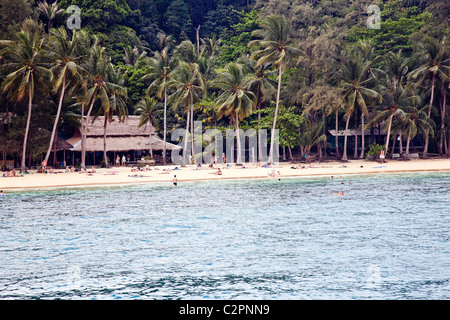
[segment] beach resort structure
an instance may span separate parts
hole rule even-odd
[[[121,158],[125,156],[128,163],[133,163],[149,155],[152,150],[155,160],[162,162],[162,155],[164,147],[164,141],[157,137],[156,131],[154,127],[150,125],[145,125],[138,129],[139,117],[135,116],[130,116],[121,123],[117,117],[113,117],[112,121],[107,123],[106,130],[106,150],[110,165],[114,165],[117,155]],[[89,122],[86,139],[86,165],[101,165],[103,160],[104,141],[105,129],[105,118],[101,116]],[[81,157],[81,134],[80,130],[75,130],[70,138],[64,141],[68,144],[63,148],[58,149],[58,158],[60,166],[69,165],[76,165],[80,163]],[[166,154],[170,154],[174,150],[181,148],[173,144],[166,142]],[[64,159],[66,163],[61,163]],[[165,158],[170,160],[170,157]]]

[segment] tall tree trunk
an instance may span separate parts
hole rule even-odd
[[[357,111],[355,110],[354,128],[355,132],[354,134],[355,140],[354,152],[353,159],[356,159],[358,156],[357,150],[358,148],[358,137],[357,130],[358,122],[357,115]]]
[[[447,96],[446,92],[444,92],[441,107],[441,131],[439,147],[439,153],[442,155],[444,152],[443,148],[444,150],[445,133],[446,133],[445,129],[445,125],[446,105],[446,96]]]
[[[411,132],[411,127],[408,131],[408,135],[406,144],[405,157],[408,158],[409,158],[409,151]]]
[[[27,143],[30,125],[31,121],[32,107],[32,97],[31,86],[29,83],[28,88],[28,95],[29,99],[28,108],[28,113],[26,127],[24,138],[22,154],[21,163],[21,171],[24,172],[26,171],[26,157]]]
[[[106,140],[107,136],[107,123],[109,115],[109,112],[105,114],[104,125],[104,133],[103,150],[104,156],[103,154],[104,161],[103,159],[105,168],[107,168],[109,164],[108,165],[107,156],[106,148],[107,144]],[[95,161],[94,164],[95,166]]]
[[[57,157],[57,144],[56,140],[53,144],[53,166],[56,167]],[[58,128],[56,128],[56,137],[58,133]]]
[[[164,136],[163,155],[163,163],[165,166],[166,162],[166,157],[167,131],[167,93],[165,89],[164,91]]]
[[[81,133],[81,160],[82,164],[85,163],[85,151],[86,147],[85,140],[85,134],[86,128],[85,128],[84,109],[85,104],[83,101],[82,106],[81,120],[80,118],[81,125],[80,129]],[[74,158],[73,159],[74,161]]]
[[[347,161],[347,149],[348,131],[349,123],[350,119],[350,115],[347,115],[345,131],[344,138],[344,147],[342,160],[345,161]]]
[[[402,130],[400,130],[399,135],[399,154],[402,155],[403,153],[403,135]]]
[[[276,107],[274,116],[274,120],[271,135],[271,139],[269,155],[269,162],[273,164],[274,160],[273,158],[274,154],[275,133],[277,118],[279,107],[281,89],[282,77],[282,65],[280,62],[279,66],[278,75],[278,84],[276,102]]]
[[[326,119],[325,112],[322,113],[323,129],[323,134],[326,136],[327,127],[327,123]],[[327,157],[327,142],[324,142],[322,143],[323,147],[323,156],[326,157]]]
[[[431,115],[431,111],[434,98],[435,77],[435,75],[433,72],[432,81],[431,94],[430,103],[428,111],[428,117],[429,119]],[[423,152],[423,156],[424,158],[427,157],[429,142],[429,129],[426,130],[425,144]]]
[[[361,153],[359,158],[362,159],[364,159],[365,151],[365,138],[364,121],[364,114],[362,114],[361,118],[362,128],[361,137],[362,141],[361,142]]]
[[[242,163],[242,151],[240,138],[239,119],[238,113],[236,111],[235,118],[236,123],[235,124],[236,128],[237,146],[237,150],[236,165],[241,165]]]
[[[385,155],[387,155],[389,147],[389,143],[391,130],[392,125],[393,115],[391,115],[389,119],[389,122],[387,134],[385,145]]]
[[[336,114],[336,118],[335,129],[336,133],[335,138],[335,140],[336,156],[338,160],[340,158],[339,147],[339,143],[338,126],[339,128],[338,117],[339,112],[337,109]]]
[[[194,136],[195,132],[194,131],[194,109],[192,105],[191,110],[191,144],[191,154],[194,158],[195,156],[195,150],[194,145],[195,141]]]
[[[152,147],[153,143],[152,132],[152,127],[153,129],[151,122],[149,123],[150,127],[150,132],[149,136],[150,140],[150,155],[153,160],[153,145]]]
[[[189,134],[190,116],[190,110],[188,110],[187,115],[187,121],[185,137],[183,154],[182,161],[182,166],[185,166],[186,164],[186,157],[190,157],[189,156],[187,153],[188,144]],[[189,159],[188,160],[189,162]]]
[[[87,132],[87,128],[89,124],[89,120],[94,104],[96,99],[95,98],[97,92],[97,88],[94,90],[94,94],[92,96],[92,101],[88,110],[88,112],[84,121],[85,122],[84,129],[84,138],[83,136],[84,142],[84,150],[82,150],[82,162],[81,167],[84,169],[86,169],[86,146]]]
[[[59,121],[63,102],[64,97],[66,88],[66,79],[65,77],[63,78],[62,89],[60,96],[59,103],[57,112],[53,127],[52,133],[48,149],[45,157],[45,161],[48,162],[51,150],[52,147],[54,142]]]
[[[393,160],[394,156],[396,141],[396,136],[394,133],[393,137],[393,141],[392,150],[391,157]],[[387,158],[387,153],[386,156]]]

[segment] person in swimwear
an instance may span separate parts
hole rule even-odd
[[[177,178],[175,174],[173,180],[173,185],[176,186],[177,186]]]

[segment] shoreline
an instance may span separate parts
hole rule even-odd
[[[177,175],[178,183],[185,182],[225,180],[270,179],[311,177],[330,176],[385,174],[432,172],[450,172],[450,159],[415,159],[417,160],[403,161],[391,160],[384,164],[365,160],[352,160],[346,163],[337,162],[302,164],[282,163],[272,168],[265,168],[251,164],[245,164],[245,169],[233,164],[229,167],[225,167],[221,164],[211,168],[204,166],[198,170],[195,166],[188,166],[174,171],[175,165],[152,167],[150,171],[131,171],[132,167],[116,167],[96,169],[96,173],[90,174],[74,172],[65,173],[63,169],[57,170],[53,173],[44,174],[33,171],[20,177],[0,177],[0,191],[13,191],[39,189],[81,187],[92,187],[134,185],[149,183],[166,183],[172,186],[173,175]],[[212,174],[220,167],[223,175]],[[291,169],[294,166],[303,166],[304,168]],[[271,178],[271,173],[276,175]]]

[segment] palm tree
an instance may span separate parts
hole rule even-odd
[[[409,152],[411,140],[414,139],[417,134],[420,133],[424,136],[430,135],[434,137],[434,131],[433,129],[434,123],[427,115],[424,109],[418,109],[415,107],[408,107],[404,118],[398,120],[398,121],[392,125],[396,129],[403,132],[407,132],[407,143],[406,147],[405,156],[407,159],[409,156]]]
[[[72,93],[77,87],[85,85],[82,76],[86,72],[79,64],[80,60],[76,53],[77,43],[77,35],[74,31],[73,39],[69,39],[67,32],[64,28],[52,29],[48,45],[45,52],[53,63],[52,71],[55,77],[55,82],[53,86],[53,91],[56,93],[60,91],[58,108],[54,123],[49,145],[44,161],[48,162],[52,147],[53,146],[64,100],[67,88],[71,85]]]
[[[216,99],[215,108],[216,106],[219,118],[223,116],[229,116],[234,120],[237,140],[237,155],[236,164],[242,164],[242,154],[240,137],[239,122],[243,120],[247,116],[251,115],[256,106],[256,95],[251,91],[246,89],[247,81],[243,68],[240,64],[234,63],[229,63],[224,70],[220,71],[212,83],[213,87],[221,89],[224,92]]]
[[[144,76],[143,79],[151,78],[153,81],[149,86],[147,90],[147,96],[152,90],[156,90],[156,97],[159,99],[164,101],[164,135],[163,139],[164,143],[163,150],[163,161],[166,165],[166,152],[167,130],[167,86],[171,69],[171,61],[165,49],[160,52],[155,52],[154,57],[150,61],[150,73]]]
[[[288,59],[300,55],[302,51],[292,46],[291,35],[292,26],[288,20],[281,16],[271,16],[263,21],[261,29],[255,31],[254,35],[263,39],[259,40],[250,41],[249,46],[254,47],[259,49],[252,54],[251,59],[257,60],[257,67],[272,61],[278,68],[278,81],[275,113],[271,136],[271,142],[269,154],[269,162],[273,163],[273,151],[274,145],[276,124],[279,107],[283,71]]]
[[[385,108],[381,111],[367,124],[366,128],[371,125],[377,123],[384,122],[387,133],[385,148],[385,154],[388,154],[390,137],[393,121],[397,119],[401,122],[405,120],[406,118],[405,110],[416,106],[420,104],[421,100],[419,96],[413,95],[413,94],[409,87],[405,87],[393,78],[386,77],[380,87],[380,91],[383,97],[383,101]]]
[[[370,89],[366,87],[373,81],[373,77],[367,77],[367,73],[371,67],[369,63],[364,61],[361,55],[353,53],[348,55],[341,67],[340,74],[341,81],[340,86],[344,91],[344,100],[347,106],[346,117],[346,125],[344,141],[344,148],[342,160],[347,161],[347,139],[350,116],[360,110],[362,115],[362,150],[361,155],[364,156],[364,116],[368,117],[369,115],[367,105],[369,101],[377,101],[381,102],[382,98],[380,94],[374,90]],[[355,150],[357,145],[357,141],[355,141]],[[355,126],[355,132],[357,128]],[[355,138],[357,137],[355,133]]]
[[[43,39],[40,39],[38,33],[32,34],[23,31],[17,34],[17,41],[7,42],[4,49],[0,51],[0,54],[7,62],[1,67],[8,72],[2,85],[4,93],[7,93],[7,98],[12,101],[17,102],[21,101],[28,96],[28,114],[25,132],[22,152],[21,167],[22,172],[26,170],[25,162],[28,136],[30,126],[32,110],[32,105],[36,82],[45,78],[50,81],[53,76],[51,71],[47,68],[47,64],[43,62],[43,58],[41,52],[43,44]]]
[[[107,168],[108,164],[107,151],[106,144],[106,133],[107,125],[111,120],[113,115],[116,114],[120,123],[128,117],[128,110],[127,101],[128,97],[126,88],[124,86],[125,81],[124,76],[120,71],[121,70],[111,67],[108,71],[108,84],[109,106],[102,104],[102,107],[104,115],[104,163]]]
[[[428,112],[428,117],[431,118],[431,111],[434,100],[434,96],[436,80],[438,78],[443,82],[448,81],[450,68],[447,64],[450,64],[450,59],[446,57],[448,53],[445,44],[445,38],[441,41],[434,40],[433,38],[427,36],[419,44],[416,55],[420,65],[410,73],[410,79],[416,82],[416,87],[418,87],[431,77],[431,94]],[[425,144],[423,152],[423,157],[427,156],[429,141],[428,134],[425,138]]]
[[[248,56],[244,56],[238,59],[238,63],[242,64],[244,72],[247,75],[246,88],[254,93],[256,97],[257,103],[256,110],[260,110],[263,105],[267,103],[271,95],[273,90],[276,88],[277,84],[271,77],[273,74],[270,63],[263,64],[258,67],[256,66],[257,62],[255,60],[251,60]],[[258,150],[258,160],[261,161],[262,157],[262,149],[260,144]],[[261,130],[258,130],[258,137],[259,145],[261,142]],[[258,112],[258,127],[260,124],[261,118],[261,114],[262,113]]]
[[[313,124],[309,121],[305,121],[301,127],[301,131],[299,144],[306,153],[307,157],[306,158],[307,162],[310,162],[310,152],[313,147],[318,144],[326,141],[327,140],[326,136],[323,132],[323,123],[321,122]]]
[[[126,89],[119,84],[116,84],[110,81],[111,70],[113,67],[111,63],[111,58],[106,55],[105,48],[99,46],[96,42],[91,49],[90,48],[88,57],[85,68],[90,75],[87,81],[88,90],[84,101],[89,107],[85,122],[83,119],[82,128],[82,143],[85,147],[86,137],[86,131],[94,105],[98,100],[102,109],[105,114],[109,113],[111,109],[111,99],[110,101],[111,92],[116,92],[116,96],[121,96],[126,97]],[[85,155],[86,151],[82,147],[82,167],[85,168]]]
[[[157,101],[148,95],[147,95],[135,105],[135,114],[140,116],[138,128],[148,125],[152,127],[157,127],[157,121],[155,115],[156,110],[157,112]],[[150,155],[153,159],[152,136],[152,128],[150,128]]]
[[[54,21],[63,15],[65,10],[63,9],[59,9],[58,5],[58,1],[55,1],[53,4],[49,5],[46,0],[43,1],[38,3],[38,8],[40,12],[41,15],[47,23],[47,32],[51,32],[50,31],[53,27],[53,25]]]
[[[138,62],[138,61],[142,59],[146,56],[146,52],[141,52],[143,53],[139,54],[139,50],[137,46],[131,47],[132,46],[127,46],[124,50],[124,56],[123,56],[125,64],[129,66],[135,66]]]
[[[336,88],[330,85],[319,83],[307,89],[302,98],[303,112],[303,117],[313,111],[321,111],[324,134],[326,134],[326,130],[325,123],[326,117],[335,114],[335,142],[336,156],[339,157],[338,132],[339,121],[338,120],[339,112],[343,107],[344,103],[342,95],[342,91],[340,88]]]
[[[186,62],[181,62],[169,75],[169,80],[166,87],[174,92],[169,96],[169,102],[172,103],[173,108],[175,109],[181,106],[186,114],[187,112],[187,118],[184,154],[182,165],[185,165],[187,154],[187,146],[189,134],[190,117],[191,113],[193,114],[193,106],[200,101],[206,91],[206,85],[197,64],[189,64]]]

